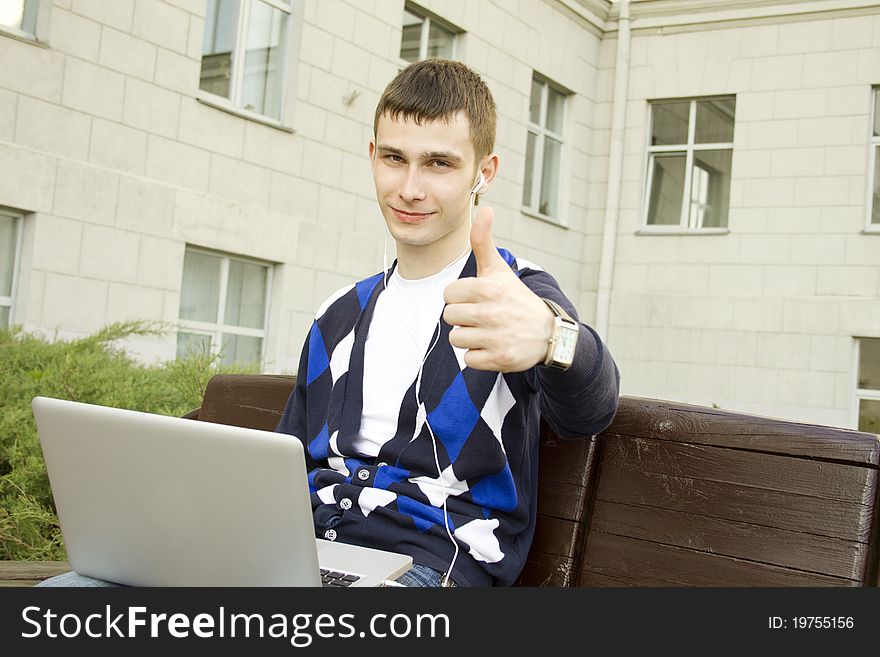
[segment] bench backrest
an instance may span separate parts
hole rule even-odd
[[[796,423],[665,401],[623,397],[612,425],[598,437],[561,441],[544,425],[541,432],[537,531],[519,584],[533,586],[856,586],[878,585],[878,469],[880,441],[876,435],[842,429]],[[275,429],[296,378],[268,375],[217,375],[210,380],[197,419],[269,430]]]
[[[665,401],[623,397],[612,425],[592,443],[579,445],[544,437],[539,466],[541,475],[539,532],[547,539],[567,533],[582,535],[582,543],[570,553],[544,549],[540,556],[530,555],[523,583],[536,584],[548,576],[550,584],[585,586],[877,586],[878,436],[849,430],[796,423]],[[570,510],[559,498],[571,494],[579,508]],[[585,480],[576,480],[578,466]],[[536,539],[533,550],[544,544]]]

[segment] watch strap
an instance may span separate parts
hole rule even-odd
[[[572,323],[576,323],[563,307],[556,302],[546,298],[542,297],[540,298],[547,304],[557,317],[559,317]]]

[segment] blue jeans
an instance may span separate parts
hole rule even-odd
[[[395,581],[400,584],[407,587],[440,587],[443,576],[440,572],[426,566],[418,564],[414,564],[408,571],[396,579]]]
[[[80,575],[74,571],[70,571],[47,579],[34,585],[38,587],[117,587],[122,585],[107,581]]]
[[[122,585],[81,575],[72,571],[45,580],[35,585],[41,587],[114,587]],[[396,582],[407,587],[439,587],[442,576],[442,573],[423,565],[415,564],[411,569],[398,578]]]

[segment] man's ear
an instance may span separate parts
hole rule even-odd
[[[478,170],[478,176],[481,172],[486,181],[480,187],[477,193],[482,194],[487,192],[492,182],[498,174],[499,169],[500,159],[497,153],[492,153],[481,160]]]
[[[371,163],[375,163],[376,148],[374,139],[371,139],[368,148],[368,152]]]

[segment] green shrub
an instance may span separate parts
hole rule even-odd
[[[0,490],[0,560],[67,560],[32,414],[31,401],[36,396],[45,396],[168,415],[180,416],[199,406],[208,380],[219,371],[254,371],[243,368],[221,368],[218,356],[205,353],[191,353],[188,358],[154,365],[145,365],[134,361],[116,342],[131,336],[161,335],[170,329],[169,325],[156,322],[124,322],[110,325],[92,335],[78,340],[50,342],[39,336],[24,333],[18,328],[0,331]]]

